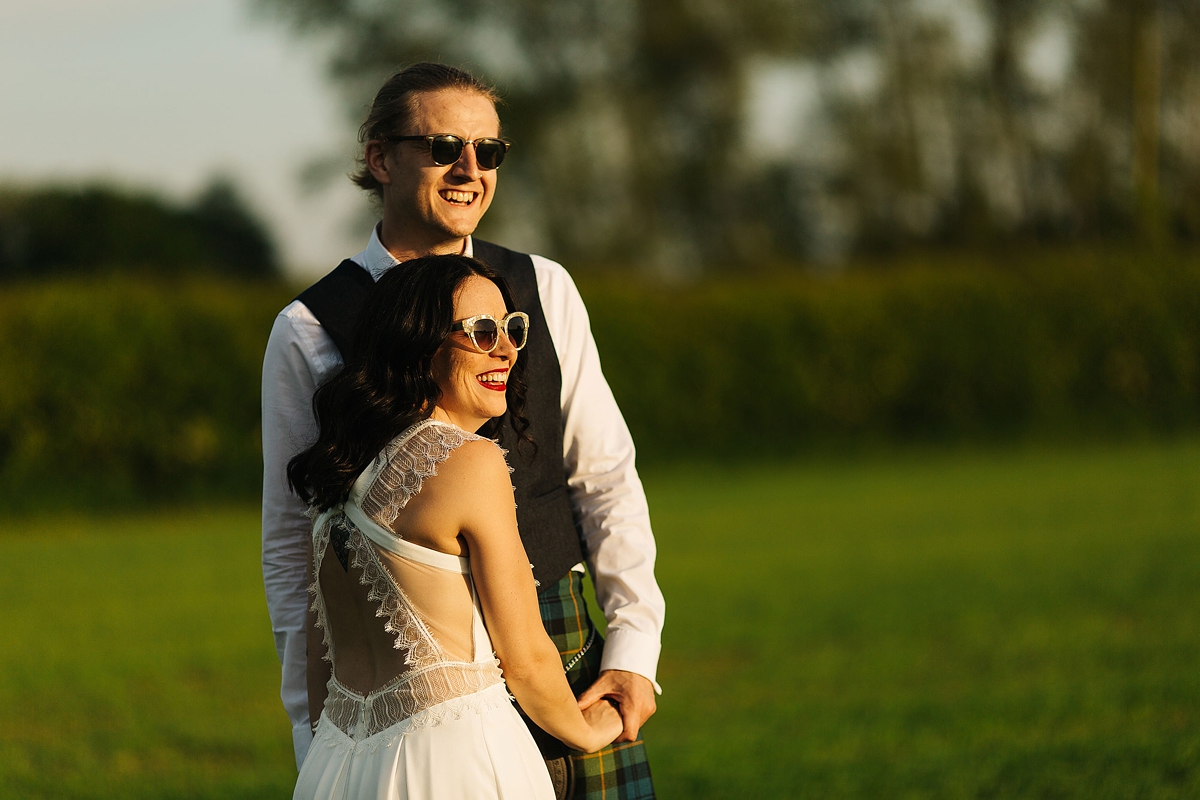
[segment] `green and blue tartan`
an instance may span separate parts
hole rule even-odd
[[[640,737],[635,741],[611,745],[593,753],[567,751],[574,768],[574,800],[653,800],[655,794],[644,743]],[[559,581],[539,591],[539,610],[546,629],[559,652],[565,666],[581,651],[594,629],[584,597],[582,574],[573,571]],[[598,634],[589,651],[567,672],[568,681],[576,696],[581,694],[599,677],[604,641]]]

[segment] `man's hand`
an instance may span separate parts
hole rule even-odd
[[[597,681],[579,697],[578,704],[581,709],[587,708],[603,698],[610,698],[618,704],[624,727],[621,735],[617,737],[616,742],[630,742],[636,740],[640,728],[656,710],[655,694],[652,683],[646,678],[635,673],[618,670],[606,670],[601,673]]]

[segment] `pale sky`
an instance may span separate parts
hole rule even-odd
[[[183,199],[202,188],[217,171],[232,176],[258,212],[268,221],[292,272],[305,275],[321,274],[364,246],[366,233],[352,228],[361,192],[344,180],[316,195],[303,193],[297,176],[302,166],[314,157],[352,151],[354,127],[343,118],[334,93],[322,80],[320,56],[311,46],[291,38],[281,26],[251,17],[245,0],[0,0],[0,183],[80,182],[102,179]]]

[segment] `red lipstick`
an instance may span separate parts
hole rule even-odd
[[[507,377],[507,370],[495,370],[477,376],[477,380],[483,387],[493,391],[504,392],[507,386],[506,381],[499,382],[493,381],[485,381],[483,377],[498,374]]]

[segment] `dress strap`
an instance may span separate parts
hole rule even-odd
[[[363,535],[381,548],[406,559],[444,570],[470,574],[470,563],[469,558],[446,553],[412,543],[398,537],[393,533],[381,527],[372,519],[354,502],[346,502],[343,507],[344,512],[354,523]]]

